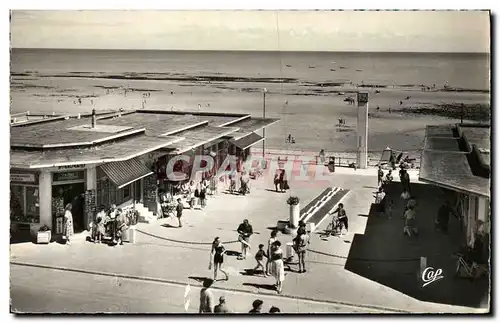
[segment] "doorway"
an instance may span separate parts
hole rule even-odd
[[[85,183],[73,183],[71,184],[53,185],[52,190],[52,196],[55,197],[63,198],[65,207],[68,203],[72,203],[72,210],[74,230],[76,234],[85,230],[84,217],[85,191]]]

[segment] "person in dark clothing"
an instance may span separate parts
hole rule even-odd
[[[199,197],[202,209],[206,207],[206,187],[203,185],[202,185],[199,192]]]
[[[228,307],[226,303],[226,300],[224,296],[221,296],[219,299],[219,304],[214,307],[214,313],[231,313],[231,311]]]
[[[259,299],[256,299],[252,304],[252,310],[248,311],[250,312],[248,313],[257,314],[261,313],[262,309],[263,301]]]
[[[246,259],[247,252],[248,251],[246,250],[251,248],[249,242],[250,237],[253,233],[253,229],[248,220],[246,218],[239,226],[237,230],[239,234],[239,238],[238,239],[241,243],[242,250],[241,254],[238,258],[239,260]]]
[[[436,223],[437,228],[441,230],[444,234],[448,232],[448,227],[450,215],[451,213],[452,215],[453,211],[451,207],[450,202],[448,200],[439,208],[438,212],[438,215]]]
[[[269,311],[269,313],[274,313],[272,314],[276,313],[280,313],[281,312],[279,308],[274,306],[272,306]]]
[[[214,281],[217,281],[217,277],[218,271],[220,271],[226,276],[225,280],[227,281],[229,277],[227,273],[222,268],[223,261],[223,257],[226,251],[226,250],[219,238],[220,237],[216,237],[213,242],[212,245],[210,260],[209,267],[210,270],[213,264],[214,270]]]
[[[285,192],[284,184],[285,170],[281,170],[279,177],[279,186],[281,193]]]
[[[265,251],[264,248],[264,244],[260,244],[259,247],[259,249],[255,255],[255,257],[257,264],[253,271],[255,272],[259,269],[262,269],[264,275],[266,278],[266,270],[264,262],[264,258],[268,258],[268,256]]]
[[[341,225],[341,230],[342,228],[342,226],[344,226],[347,232],[348,230],[348,219],[344,207],[343,203],[340,203],[338,207],[332,214],[338,213],[338,220]]]
[[[182,218],[183,208],[184,208],[182,202],[180,198],[178,199],[177,200],[177,204],[176,208],[178,223],[178,227],[180,228],[182,227],[181,216]]]

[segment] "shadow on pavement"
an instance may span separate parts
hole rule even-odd
[[[416,225],[419,231],[418,237],[403,236],[404,220],[402,216],[405,204],[400,197],[401,192],[400,185],[389,185],[386,190],[388,196],[394,203],[391,220],[384,216],[377,216],[372,204],[366,227],[365,234],[355,234],[345,266],[345,269],[422,301],[437,303],[471,307],[483,307],[488,294],[489,279],[479,279],[473,282],[466,280],[454,278],[456,261],[452,254],[458,251],[464,240],[464,232],[460,221],[454,217],[450,217],[449,231],[447,235],[435,230],[434,220],[437,212],[443,201],[441,189],[430,185],[412,184],[412,193],[418,200]],[[420,257],[427,257],[427,267],[442,269],[444,278],[424,287],[420,272]]]
[[[207,281],[213,281],[213,279],[209,277],[201,277],[191,276],[187,278],[194,280],[199,283],[204,284],[206,280]]]
[[[241,252],[230,250],[226,250],[226,255],[229,256],[237,256],[235,257],[241,256]]]
[[[254,287],[258,289],[263,289],[272,291],[276,291],[276,287],[273,285],[269,284],[265,284],[247,283],[243,283],[243,286],[249,286]]]

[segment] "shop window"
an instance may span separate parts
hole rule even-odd
[[[34,186],[23,186],[13,185],[11,187],[10,210],[10,218],[12,222],[25,223],[40,223],[39,197],[39,192],[38,187]]]

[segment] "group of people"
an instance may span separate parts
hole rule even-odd
[[[400,165],[399,177],[400,177],[402,192],[401,197],[406,204],[405,205],[404,211],[402,216],[405,221],[402,234],[410,236],[418,236],[418,230],[416,226],[416,212],[417,200],[411,193],[410,177],[407,168],[406,162],[402,161]],[[390,219],[392,218],[393,200],[387,197],[386,192],[387,185],[394,181],[391,168],[385,176],[381,166],[379,166],[377,176],[378,190],[374,194],[376,209],[376,213],[379,215],[385,215]]]
[[[236,192],[237,192],[241,195],[245,195],[250,194],[250,174],[245,171],[242,171],[241,174],[235,175],[229,175],[229,191],[232,195]],[[239,188],[237,188],[237,182],[239,179]]]
[[[263,244],[259,244],[258,250],[255,254],[256,266],[253,270],[255,273],[261,271],[264,277],[274,276],[275,280],[275,287],[278,293],[282,293],[283,284],[285,280],[285,258],[283,254],[282,243],[277,239],[278,231],[273,229],[267,243],[267,247]],[[229,278],[228,273],[223,269],[224,257],[227,250],[218,236],[213,241],[210,253],[209,270],[213,269],[213,281],[217,281],[219,272],[224,274],[226,282]],[[309,236],[307,235],[305,223],[301,222],[297,231],[297,235],[293,240],[293,247],[298,257],[299,263],[299,273],[305,273],[306,269],[305,260],[307,248],[309,244]],[[239,235],[238,240],[241,245],[241,253],[238,257],[238,260],[246,259],[251,248],[250,242],[250,238],[253,234],[253,228],[246,218],[239,226],[237,230]]]
[[[211,182],[205,178],[198,183],[192,182],[179,184],[172,189],[174,194],[161,190],[159,193],[161,209],[162,209],[161,216],[163,217],[174,216],[174,211],[178,221],[178,227],[182,227],[182,220],[181,222],[184,206],[183,199],[189,204],[189,208],[193,209],[197,208],[202,209],[207,206],[207,196],[213,192]],[[178,197],[175,200],[174,196],[182,196],[182,198]]]
[[[113,245],[123,245],[122,237],[124,232],[128,227],[129,219],[121,209],[117,209],[116,205],[112,204],[107,212],[105,206],[100,206],[99,211],[90,223],[91,237],[91,241],[95,243],[101,243],[108,236],[111,240]],[[72,210],[72,204],[68,203],[65,208],[65,211],[63,219],[63,240],[66,245],[70,245],[72,237],[74,234],[74,228]]]
[[[128,229],[129,221],[125,213],[121,208],[117,208],[115,204],[112,204],[108,211],[104,206],[100,206],[99,211],[95,216],[95,220],[91,222],[91,240],[95,243],[101,243],[107,236],[111,240],[113,245],[123,245],[123,239],[124,232]]]
[[[214,298],[211,287],[215,281],[208,279],[203,282],[203,287],[200,292],[200,298],[199,313],[210,313],[219,314],[234,313],[229,307],[226,300],[226,296],[219,296],[219,304],[214,306]],[[257,299],[252,302],[252,307],[248,313],[253,314],[258,314],[263,313],[263,307],[264,303],[261,299]],[[269,313],[280,313],[281,311],[278,307],[274,306],[270,306]]]
[[[290,189],[290,188],[287,177],[286,171],[283,169],[279,169],[274,176],[274,180],[273,180],[276,192],[279,192],[283,193]]]

